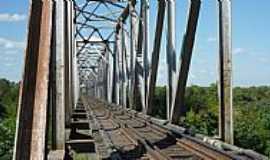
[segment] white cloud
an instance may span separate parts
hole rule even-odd
[[[246,52],[247,51],[243,48],[237,48],[233,49],[232,53],[235,54],[241,54]]]
[[[14,14],[4,13],[0,13],[0,22],[14,22],[26,20],[26,15],[22,14]]]
[[[1,38],[0,36],[0,48],[3,49],[23,49],[25,47],[25,43],[24,42],[16,41],[4,38]]]
[[[207,42],[216,42],[217,40],[217,38],[213,37],[209,37],[207,40]]]

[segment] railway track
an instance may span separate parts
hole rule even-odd
[[[188,135],[181,133],[176,133],[148,120],[121,108],[117,106],[109,105],[101,101],[91,100],[91,101],[84,99],[84,103],[91,111],[92,116],[96,118],[101,127],[106,133],[114,147],[114,148],[119,154],[120,159],[127,159],[172,160],[230,160],[234,159],[245,160],[250,160],[255,159],[245,155],[241,155],[230,151],[226,151],[219,149],[207,144],[206,143]]]

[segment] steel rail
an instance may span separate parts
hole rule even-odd
[[[218,159],[224,160],[233,159],[241,159],[232,155],[201,142],[201,141],[187,135],[178,135],[169,130],[154,123],[149,120],[151,119],[145,119],[135,114],[132,114],[118,107],[112,106],[106,104],[102,104],[102,102],[98,102],[100,106],[108,106],[103,108],[103,109],[112,114],[111,119],[121,125],[121,132],[135,141],[136,141],[143,146],[149,156],[155,159],[175,159],[171,157],[162,152],[162,151],[157,145],[151,142],[150,138],[146,138],[144,134],[140,132],[138,128],[134,127],[134,123],[137,122],[144,124],[145,129],[151,129],[153,136],[157,136],[159,134],[163,134],[168,136],[176,141],[176,145],[180,148],[190,152],[196,156],[205,159],[213,160]]]

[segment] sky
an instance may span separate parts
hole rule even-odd
[[[232,0],[232,16],[233,68],[233,86],[249,86],[270,85],[270,46],[269,42],[270,32],[270,0],[260,0],[260,3],[254,0],[250,0],[243,2],[243,0]],[[0,78],[6,78],[15,81],[19,81],[22,76],[25,43],[27,30],[28,10],[28,0],[11,0],[9,1],[0,1]],[[218,69],[217,65],[218,59],[218,33],[217,4],[215,0],[202,0],[201,10],[199,20],[191,66],[188,82],[189,85],[193,84],[206,86],[217,81]],[[176,0],[176,43],[177,61],[179,62],[180,47],[185,28],[188,5],[188,0],[184,1]],[[165,48],[166,26],[163,33],[158,80],[158,85],[162,85],[166,84],[166,64]],[[154,26],[157,9],[156,0],[151,0],[150,15],[150,47],[151,49],[154,37]]]

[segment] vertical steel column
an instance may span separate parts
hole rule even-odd
[[[99,84],[100,80],[100,63],[98,63],[97,68],[97,73],[96,86],[97,87],[96,98],[100,98],[100,88]]]
[[[102,60],[100,59],[98,63],[98,80],[97,84],[98,90],[98,98],[100,99],[104,98],[102,96],[103,85],[102,87],[103,83],[102,85],[103,77],[103,72],[102,74],[103,70]]]
[[[166,53],[167,57],[167,68],[168,72],[167,89],[166,87],[167,92],[166,96],[167,96],[167,117],[168,121],[170,119],[171,111],[173,100],[173,94],[174,94],[176,89],[175,85],[176,73],[176,58],[175,39],[175,0],[168,0],[167,3],[167,48]]]
[[[75,33],[76,27],[77,26],[73,25],[72,35],[72,39],[73,53],[72,52],[73,56],[72,60],[73,66],[73,95],[74,107],[76,108],[77,103],[79,98],[80,91],[79,84],[79,74],[78,70],[77,53],[77,49],[76,45],[77,43],[75,37]],[[75,12],[74,5],[72,6],[73,8],[73,16],[72,14],[73,23],[75,23],[76,22],[74,18],[75,18]]]
[[[94,84],[94,97],[96,97],[97,99],[98,95],[98,73],[95,77]]]
[[[178,73],[178,78],[176,92],[174,98],[173,109],[172,107],[171,114],[171,123],[177,124],[180,117],[185,115],[186,109],[185,111],[184,104],[185,92],[189,69],[192,55],[193,48],[195,40],[195,37],[197,26],[199,15],[201,1],[199,0],[191,0],[188,16],[188,20],[186,29],[183,41],[181,53],[181,58],[180,60],[181,64]]]
[[[145,21],[144,23],[145,15],[145,1],[143,0],[141,1],[140,12],[139,22],[138,25],[139,25],[138,30],[138,38],[137,43],[138,41],[136,57],[135,76],[136,89],[138,89],[139,93],[139,94],[136,93],[135,97],[138,97],[139,101],[137,105],[141,107],[143,112],[146,112],[146,89],[147,91],[145,80],[145,65],[147,58],[148,60],[148,55],[146,59],[144,50],[145,46]]]
[[[231,1],[229,0],[219,0],[219,56],[220,60],[219,65],[220,72],[219,87],[219,96],[220,105],[219,128],[219,132],[222,140],[223,140],[228,143],[233,144],[233,115],[232,92],[232,47],[231,18]]]
[[[106,66],[106,73],[108,77],[107,78],[107,101],[110,103],[112,103],[112,97],[111,99],[112,95],[112,72],[111,74],[112,64],[113,66],[111,59],[111,55],[112,57],[111,51],[108,50],[110,49],[106,48],[106,52],[107,50],[106,55],[107,53],[106,57],[107,61]],[[109,47],[110,44],[108,44],[107,47]]]
[[[121,42],[121,59],[122,61],[121,70],[122,90],[122,104],[125,109],[127,106],[127,78],[126,73],[127,75],[126,69],[127,65],[126,67],[126,58],[125,54],[126,56],[125,45],[125,37],[123,21],[121,19],[120,26]]]
[[[119,92],[118,90],[119,98],[119,105],[123,105],[123,69],[122,62],[123,64],[122,53],[122,39],[123,41],[122,34],[122,29],[120,26],[118,37],[117,46],[118,62],[117,61],[118,69],[119,72],[117,73],[119,74],[118,76],[119,80],[118,78]],[[123,20],[120,20],[120,23],[122,23],[121,21]]]
[[[134,3],[131,1],[129,1],[129,7],[130,25],[130,76],[130,84],[129,88],[130,92],[129,99],[129,103],[132,109],[132,107],[134,107],[136,99],[135,98],[135,79],[136,75],[135,71],[136,63],[136,38],[135,40],[136,34],[136,16],[135,3]]]
[[[108,71],[109,71],[109,53],[107,48],[107,44],[104,45],[105,50],[104,59],[105,57],[104,66],[104,97],[105,95],[104,101],[105,99],[108,103],[109,102],[109,98],[108,100],[109,94],[109,83],[110,77],[109,77],[110,75]]]
[[[147,105],[148,103],[148,86],[149,80],[148,82],[149,74],[149,61],[150,63],[149,56],[150,52],[149,47],[149,32],[150,34],[149,25],[149,15],[150,9],[149,0],[143,0],[143,13],[144,11],[143,18],[143,33],[144,37],[143,60],[143,65],[144,73],[143,71],[144,83],[144,104],[145,112],[148,107]]]
[[[65,148],[65,94],[65,55],[66,57],[65,50],[65,17],[65,7],[64,0],[56,0],[55,21],[55,53],[54,53],[56,58],[55,62],[56,68],[55,82],[56,81],[54,93],[56,94],[55,102],[56,106],[53,106],[53,123],[55,123],[52,128],[53,132],[53,142],[52,146],[54,150],[64,150]]]
[[[65,109],[66,107],[65,114],[66,112],[65,118],[65,122],[67,126],[69,126],[71,118],[72,107],[71,88],[71,69],[72,71],[71,64],[72,66],[71,59],[71,9],[70,11],[71,4],[70,0],[66,0],[65,3]]]
[[[41,29],[38,58],[37,73],[35,98],[35,106],[33,112],[33,121],[31,149],[31,154],[30,159],[41,160],[45,159],[46,155],[45,148],[46,150],[46,139],[48,119],[47,110],[48,112],[49,96],[49,85],[50,63],[51,51],[52,29],[53,3],[51,0],[43,0],[42,14]]]
[[[101,80],[102,84],[101,88],[102,90],[102,99],[105,100],[105,91],[106,93],[105,86],[105,74],[106,76],[105,71],[105,69],[106,65],[105,67],[106,64],[104,60],[100,60],[102,61],[101,65],[102,63],[102,69],[101,67],[102,71],[102,75],[101,76],[102,80],[101,78],[102,82]]]
[[[38,53],[39,49],[38,45],[40,40],[41,21],[42,13],[42,0],[38,0],[36,1],[30,1],[30,8],[28,26],[28,34],[26,50],[25,52],[24,69],[22,80],[20,87],[19,99],[17,113],[16,127],[15,146],[14,144],[13,160],[30,159],[31,151],[31,138],[32,122],[32,118],[28,118],[33,116],[33,110],[35,99],[35,87],[32,85],[36,83],[37,61],[37,57],[39,56],[35,53]]]
[[[18,107],[16,135],[13,156],[13,160],[30,159],[42,160],[46,157],[45,153],[46,143],[47,115],[49,79],[51,49],[52,14],[53,12],[52,0],[44,0],[42,1],[31,1],[30,16],[28,27],[28,39],[25,57],[25,62],[23,80],[20,87],[20,95]]]
[[[135,104],[137,111],[141,107],[144,112],[145,112],[145,95],[144,80],[143,61],[143,43],[144,39],[143,30],[143,20],[144,14],[143,9],[144,7],[143,2],[141,2],[140,7],[140,16],[138,19],[138,33],[137,42],[138,42],[136,50],[136,55],[135,74],[135,87],[134,96],[136,99],[136,106]]]
[[[43,0],[42,18],[41,25],[40,43],[39,46],[40,50],[39,51],[38,61],[37,72],[35,100],[35,106],[33,112],[33,121],[31,149],[31,155],[30,159],[42,160],[45,159],[46,139],[48,119],[48,115],[47,115],[49,100],[48,95],[49,97],[49,84],[50,64],[51,50],[52,26],[53,2],[50,0]]]
[[[71,104],[74,109],[76,103],[74,98],[75,94],[74,96],[75,89],[74,91],[74,78],[75,74],[74,71],[74,67],[76,67],[76,65],[74,65],[74,44],[73,46],[74,40],[74,25],[75,27],[74,22],[74,1],[72,0],[70,2],[70,57],[71,55],[70,60],[70,70],[71,74],[70,79],[70,84],[71,100],[72,104]]]
[[[119,97],[119,56],[118,52],[119,36],[119,30],[116,30],[115,37],[114,51],[113,56],[113,102],[117,104],[120,104]]]
[[[125,90],[126,90],[125,94],[126,108],[130,107],[129,101],[129,97],[130,89],[129,91],[130,79],[130,75],[129,77],[130,69],[129,63],[130,53],[130,49],[128,43],[128,33],[126,32],[124,32],[124,61],[125,77]]]
[[[108,52],[106,46],[108,45],[104,45],[105,50],[104,53],[103,68],[103,90],[104,100],[107,101],[108,101],[107,96],[108,98],[108,76],[109,76],[107,71],[108,69]]]
[[[160,50],[162,36],[163,28],[165,13],[166,1],[164,0],[159,0],[158,9],[158,13],[156,23],[155,38],[153,46],[153,51],[151,61],[151,69],[150,76],[148,93],[147,98],[148,96],[147,103],[147,108],[146,113],[150,115],[152,114],[153,110],[152,102],[154,97],[156,83],[159,60]]]

